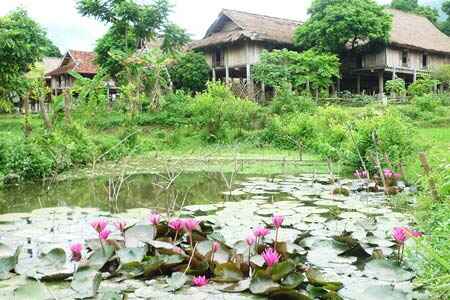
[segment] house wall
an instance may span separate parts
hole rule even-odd
[[[261,53],[266,47],[261,44],[249,41],[250,42],[232,44],[219,48],[223,52],[224,62],[224,66],[228,66],[229,68],[246,66],[248,64],[254,64],[259,62],[260,57]],[[205,57],[211,68],[213,65],[213,56],[216,51],[211,49],[204,52]]]
[[[402,48],[388,48],[386,52],[387,62],[387,66],[390,67],[407,68],[417,70],[424,70],[431,69],[450,62],[450,56],[432,53],[427,53],[424,51],[414,50],[408,49],[408,63],[406,66],[402,64]],[[428,62],[426,68],[423,67],[422,62],[424,53],[426,53]]]
[[[362,60],[362,67],[365,68],[369,68],[382,67],[386,65],[386,49],[382,49],[376,53],[373,53],[365,55]]]

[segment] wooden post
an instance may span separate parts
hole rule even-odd
[[[361,77],[358,73],[357,78],[357,93],[358,95],[361,94]]]
[[[378,74],[379,93],[379,99],[383,99],[384,95],[384,70],[380,70]]]
[[[261,83],[261,90],[262,92],[261,97],[261,101],[264,102],[265,102],[266,98],[265,91],[265,84],[263,83]]]
[[[253,82],[251,74],[251,65],[249,64],[247,64],[246,69],[246,74],[248,93],[249,98],[254,99],[254,89]]]
[[[440,199],[439,194],[437,190],[435,182],[432,176],[432,170],[429,164],[425,153],[421,152],[419,155],[419,158],[421,162],[422,168],[424,169],[425,173],[425,174],[428,178],[429,188],[430,188],[432,197],[434,201],[438,202]]]
[[[212,80],[215,81],[216,81],[216,72],[214,66],[212,69]]]
[[[229,82],[229,70],[228,63],[225,67],[225,81],[227,85]]]
[[[396,72],[396,68],[394,66],[392,77],[392,78],[394,81],[397,77]]]

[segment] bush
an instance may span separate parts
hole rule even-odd
[[[298,112],[311,112],[315,110],[316,106],[311,97],[298,95],[289,88],[282,88],[277,91],[277,95],[274,97],[270,106],[272,112],[281,115],[289,113]]]
[[[169,72],[175,88],[190,93],[203,91],[206,87],[207,82],[209,78],[210,69],[207,63],[203,54],[194,52],[187,52],[179,57],[176,62],[169,70]]]
[[[422,95],[424,96],[420,96],[414,97],[413,102],[416,108],[421,112],[435,112],[441,104],[441,100],[436,96],[432,95]]]
[[[406,87],[404,79],[398,78],[397,79],[389,80],[386,83],[386,91],[391,94],[394,94],[400,96],[404,95],[404,94],[406,91]]]
[[[428,75],[423,75],[419,78],[412,84],[408,87],[408,93],[412,96],[423,96],[427,94],[431,94],[433,91],[435,87],[439,82],[438,81],[433,79]]]
[[[259,107],[257,104],[248,100],[238,98],[234,96],[229,87],[219,83],[209,83],[207,90],[203,93],[196,96],[193,101],[190,107],[192,122],[195,126],[203,131],[205,140],[210,141],[223,141],[228,139],[227,134],[230,130],[236,129],[238,134],[246,129],[254,128],[258,117]]]

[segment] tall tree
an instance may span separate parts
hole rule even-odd
[[[297,29],[294,36],[294,41],[300,48],[305,49],[315,48],[324,51],[328,51],[336,53],[340,53],[347,49],[354,50],[362,46],[373,43],[384,43],[388,42],[392,22],[391,16],[384,11],[382,7],[372,0],[314,0],[309,11],[311,18]]]
[[[150,4],[141,4],[133,0],[78,0],[78,9],[81,14],[85,16],[92,16],[104,23],[111,25],[108,31],[102,38],[97,41],[96,51],[98,63],[107,70],[110,75],[115,76],[124,68],[114,58],[113,52],[122,52],[130,55],[138,49],[143,47],[151,42],[163,40],[162,45],[168,49],[174,47],[178,47],[182,44],[187,42],[188,38],[184,31],[167,20],[170,12],[170,6],[168,0],[155,0]],[[167,37],[166,41],[163,37]]]
[[[418,0],[392,0],[390,7],[396,9],[409,12],[414,12],[419,6]]]
[[[26,106],[28,98],[26,80],[24,80],[25,73],[29,71],[33,63],[41,59],[44,52],[43,46],[47,39],[45,31],[27,15],[26,11],[22,9],[18,9],[0,18],[0,106],[4,109],[11,108],[11,101],[22,96]],[[28,108],[24,107],[26,113]]]
[[[402,10],[402,11],[415,13],[423,16],[430,20],[433,24],[438,24],[439,12],[437,9],[427,5],[423,5],[423,6],[418,3],[418,0],[393,0],[391,3],[390,7],[395,9]]]
[[[441,27],[442,31],[448,35],[449,37],[450,35],[450,0],[446,0],[443,4],[442,6],[442,10],[447,16],[447,17],[446,21],[444,21]]]
[[[48,38],[46,36],[46,39],[43,45],[42,44],[43,50],[43,55],[47,57],[62,57],[62,55],[59,48]]]

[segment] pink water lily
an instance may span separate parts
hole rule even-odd
[[[245,240],[247,245],[250,247],[251,246],[256,242],[256,238],[254,234],[249,234],[251,235],[247,236],[246,240]]]
[[[194,219],[187,219],[183,221],[183,225],[184,229],[188,232],[191,232],[195,230],[199,230],[200,229],[199,225],[200,223],[201,222]]]
[[[387,178],[393,177],[394,175],[393,171],[390,169],[384,169],[383,172],[384,176]]]
[[[284,221],[284,216],[280,215],[274,215],[272,219],[274,227],[278,229],[281,227]]]
[[[117,229],[118,230],[123,234],[124,233],[127,226],[127,223],[124,221],[116,221],[118,222],[114,222],[114,225]]]
[[[207,285],[208,283],[208,279],[204,276],[196,276],[198,277],[194,277],[192,281],[192,284],[197,287],[201,287]]]
[[[75,262],[79,262],[81,260],[82,256],[82,251],[83,247],[81,243],[75,243],[70,246],[71,256],[71,260]]]
[[[177,232],[181,231],[184,227],[184,223],[182,219],[172,219],[171,221],[170,219],[168,226],[172,229]]]
[[[212,247],[212,251],[213,253],[217,253],[220,249],[220,243],[216,242],[213,242]]]
[[[159,225],[161,216],[160,215],[156,213],[151,213],[153,214],[150,214],[149,218],[149,222],[150,224],[155,226]]]
[[[423,233],[421,232],[404,227],[395,227],[392,232],[392,235],[395,240],[396,241],[398,246],[397,245],[398,250],[397,255],[398,262],[401,263],[403,259],[403,253],[405,245],[405,241],[411,237],[415,238],[419,238],[423,236]]]
[[[111,231],[107,229],[102,230],[99,234],[100,241],[101,240],[107,240],[109,237],[111,233]]]
[[[262,256],[266,264],[269,268],[271,267],[279,262],[280,256],[277,252],[277,251],[271,248],[267,248],[262,254]]]
[[[393,229],[392,235],[393,237],[397,243],[402,244],[406,241],[408,237],[407,233],[407,229],[404,227],[397,227]]]
[[[368,178],[368,172],[363,170],[356,170],[353,175],[358,178],[360,179],[364,179]]]
[[[104,230],[107,226],[108,222],[106,220],[102,219],[99,219],[92,221],[90,224],[94,230],[98,232],[99,233]]]
[[[412,236],[416,238],[419,238],[423,236],[423,233],[419,231],[413,230],[412,229],[411,234]]]
[[[268,235],[270,231],[270,230],[264,227],[260,227],[262,226],[258,227],[254,230],[254,233],[255,237],[260,238],[262,238]]]

